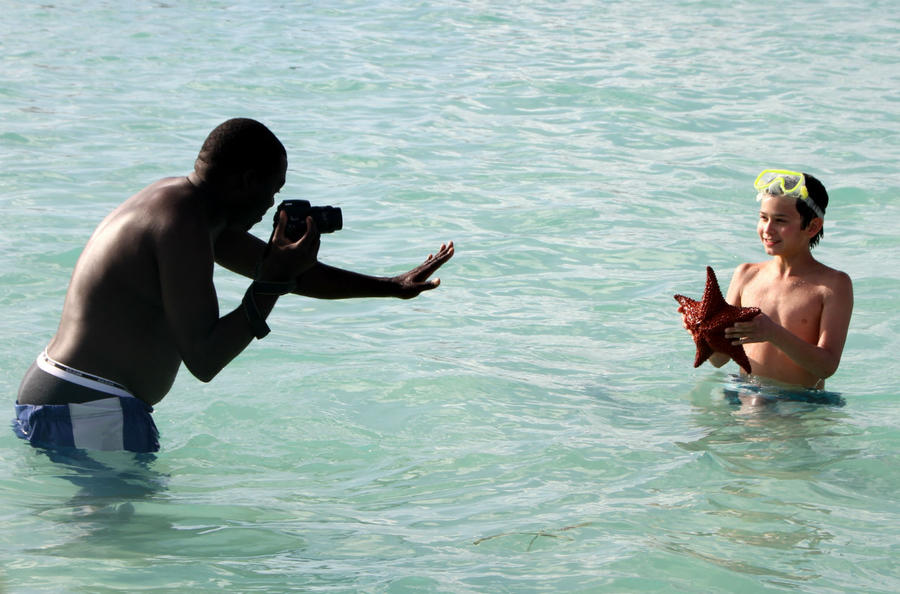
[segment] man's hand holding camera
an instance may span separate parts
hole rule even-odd
[[[286,233],[288,222],[288,214],[281,209],[260,269],[259,280],[286,282],[292,281],[314,266],[317,262],[318,251],[320,246],[320,234],[317,226],[312,216],[307,216],[304,234],[297,240],[290,239]]]

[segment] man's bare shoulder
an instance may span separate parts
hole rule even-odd
[[[185,225],[195,226],[201,222],[202,209],[197,199],[197,189],[183,177],[172,177],[162,179],[147,186],[124,202],[115,214],[127,216],[134,215],[135,222],[146,227],[148,232],[165,234]]]
[[[166,210],[179,208],[182,203],[190,199],[195,194],[195,188],[183,177],[172,177],[161,179],[145,187],[127,200],[124,204],[138,208]]]

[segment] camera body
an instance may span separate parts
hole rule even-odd
[[[282,209],[287,213],[287,222],[285,234],[290,240],[297,241],[306,233],[306,217],[312,217],[320,233],[330,233],[342,229],[342,214],[340,208],[331,206],[311,206],[309,201],[303,200],[284,200],[278,207],[274,216],[274,226],[277,226]]]

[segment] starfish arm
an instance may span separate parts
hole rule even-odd
[[[707,266],[707,279],[702,302],[700,305],[701,316],[704,320],[709,316],[714,314],[724,306],[728,305],[722,294],[718,284],[717,278],[712,268]]]
[[[737,317],[724,316],[715,326],[708,326],[703,328],[701,332],[705,339],[715,351],[726,354],[748,373],[751,373],[751,365],[742,344],[734,345],[729,338],[725,336],[725,328],[733,325],[739,319]],[[740,312],[732,312],[736,315]]]
[[[699,338],[696,342],[697,349],[693,366],[698,367],[708,359],[713,354],[713,350],[705,339]]]
[[[733,355],[732,358],[748,375],[752,373],[751,365],[745,351],[741,345],[739,348],[740,350]]]
[[[700,314],[701,302],[695,300],[682,295],[675,295],[674,298],[680,304],[684,319],[689,329],[692,328],[701,321],[702,317]]]

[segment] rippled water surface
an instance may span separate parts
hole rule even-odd
[[[287,146],[290,164],[283,195],[342,207],[345,230],[323,239],[322,261],[372,274],[397,274],[453,239],[458,255],[441,271],[442,287],[413,301],[367,300],[340,302],[282,299],[270,319],[272,335],[254,344],[209,385],[184,372],[154,414],[163,446],[151,460],[115,455],[53,458],[0,430],[0,591],[323,591],[432,592],[717,591],[897,592],[900,507],[898,377],[900,270],[899,16],[890,2],[759,2],[415,2],[257,2],[117,3],[93,0],[49,4],[0,2],[0,144],[2,382],[10,419],[18,380],[55,331],[71,269],[93,227],[112,207],[157,177],[186,174],[208,130],[230,116],[250,116],[266,122]],[[765,258],[755,236],[754,176],[770,166],[813,171],[831,192],[825,238],[814,254],[854,278],[855,309],[842,365],[827,387],[841,398],[825,403],[789,401],[758,409],[731,405],[723,395],[737,367],[692,369],[693,345],[681,327],[672,294],[700,295],[708,264],[725,283],[738,263]],[[223,312],[237,306],[247,282],[221,270],[215,274]]]

